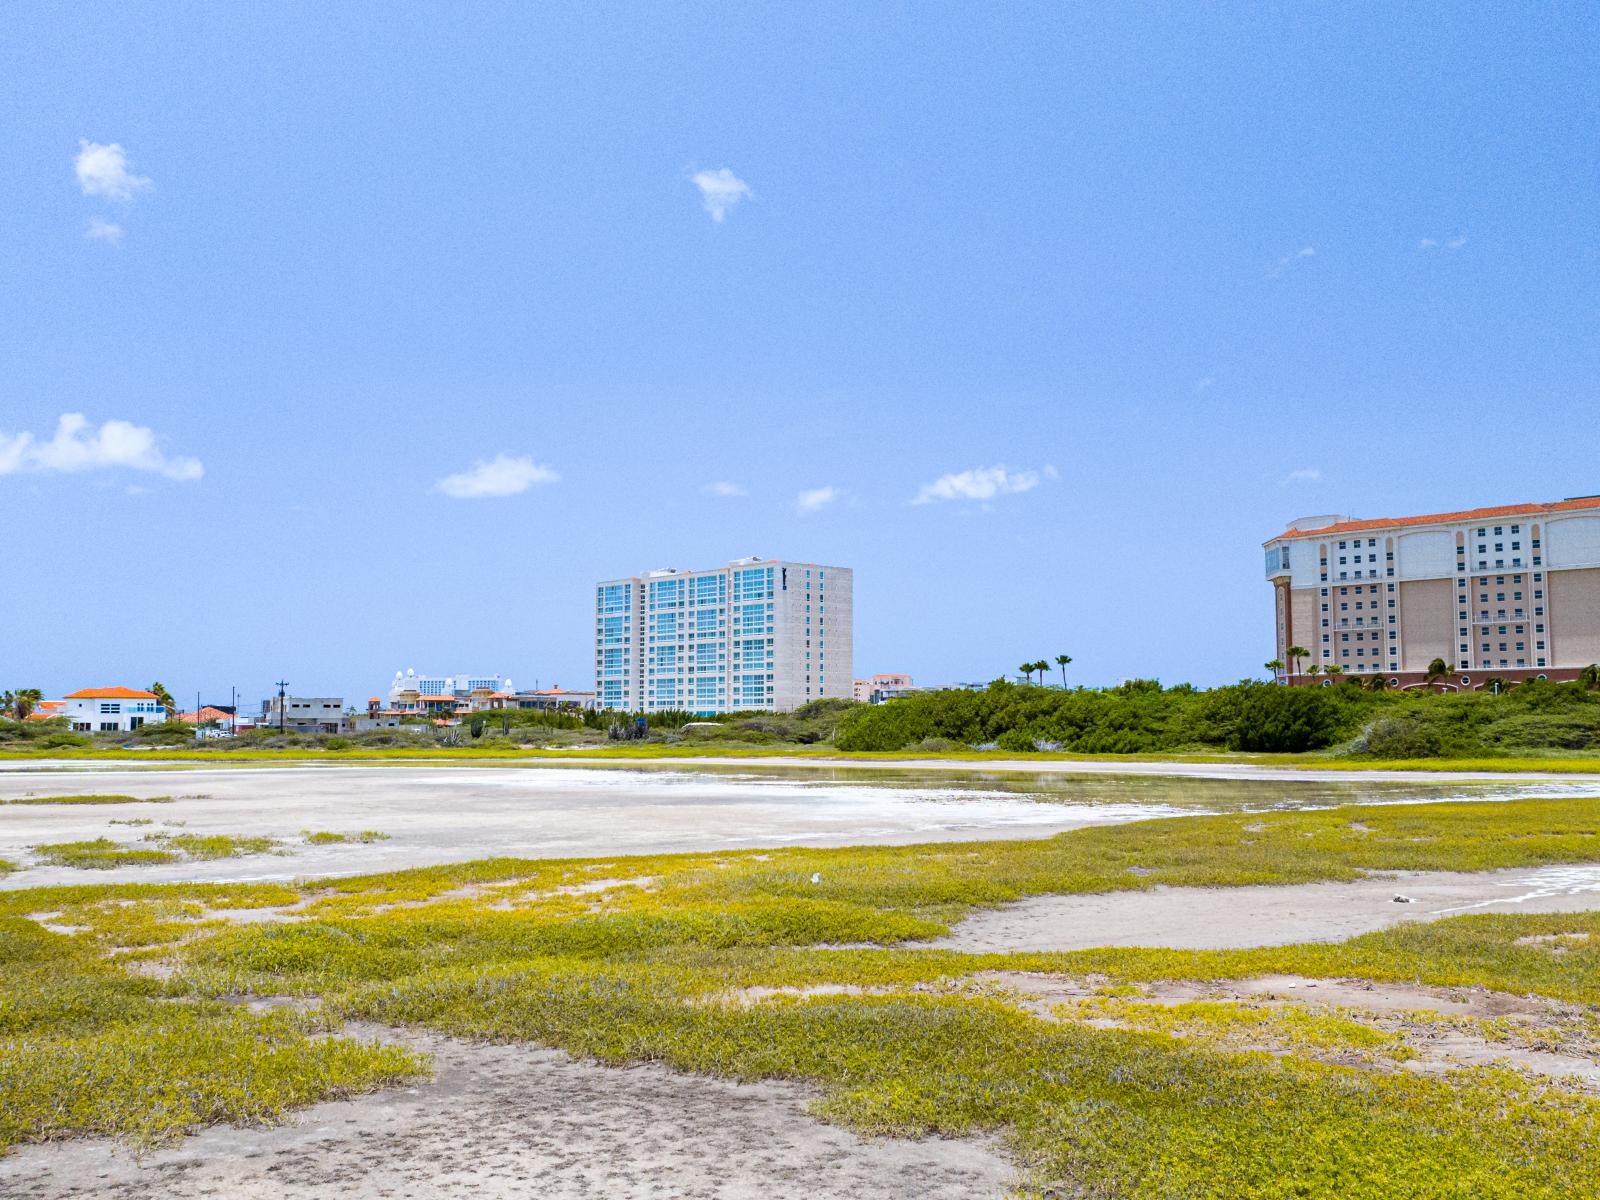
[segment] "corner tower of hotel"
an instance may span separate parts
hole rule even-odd
[[[1274,587],[1276,657],[1287,665],[1280,678],[1297,683],[1312,682],[1332,665],[1350,674],[1386,673],[1397,687],[1421,683],[1435,658],[1452,668],[1443,684],[1470,690],[1497,678],[1572,679],[1586,665],[1600,661],[1600,495],[1543,504],[1523,504],[1381,520],[1354,520],[1341,515],[1302,518],[1266,544],[1266,576]],[[1309,651],[1308,658],[1291,663],[1287,650],[1297,645]]]
[[[851,569],[746,557],[716,569],[697,571],[665,569],[597,584],[595,615],[595,667],[598,704],[602,708],[631,711],[683,710],[703,714],[762,709],[785,712],[822,697],[850,697],[853,685]]]

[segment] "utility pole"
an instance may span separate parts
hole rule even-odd
[[[285,690],[287,685],[287,681],[277,681],[276,684],[279,690],[280,712],[280,735],[284,733],[285,729],[285,715],[286,711],[285,696]]]
[[[230,732],[230,737],[236,737],[237,733],[237,689],[235,684],[230,690],[231,695]]]

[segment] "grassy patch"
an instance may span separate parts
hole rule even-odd
[[[251,836],[152,833],[147,835],[144,840],[181,854],[186,860],[209,860],[270,852],[278,845],[276,839],[265,836]]]
[[[107,838],[35,845],[31,849],[41,865],[89,869],[109,869],[129,865],[145,865],[175,862],[181,857],[173,851],[124,845]]]
[[[308,845],[325,845],[351,843],[366,844],[389,839],[390,835],[377,831],[368,830],[351,833],[328,831],[302,831],[302,837]]]
[[[1424,1077],[1400,1069],[1411,1044],[1354,1012],[1311,1012],[1215,998],[1158,1006],[1140,990],[1163,980],[1221,981],[1278,973],[1445,987],[1482,986],[1600,1009],[1600,913],[1465,917],[1395,928],[1343,942],[1235,951],[1108,949],[1059,954],[966,954],[911,946],[976,908],[1043,893],[1344,880],[1373,869],[1470,869],[1600,861],[1599,804],[1589,800],[1531,800],[1192,817],[1090,829],[1034,841],[558,860],[499,859],[288,885],[109,885],[0,893],[0,931],[12,930],[20,969],[0,973],[0,1135],[25,1140],[94,1130],[148,1138],[215,1119],[269,1118],[306,1099],[384,1083],[421,1069],[412,1058],[311,1039],[312,1018],[252,1015],[218,1001],[239,992],[320,997],[323,1020],[359,1019],[554,1045],[610,1063],[650,1061],[733,1078],[803,1079],[819,1089],[817,1112],[865,1131],[896,1134],[1004,1132],[1041,1194],[1194,1200],[1284,1197],[1563,1197],[1591,1195],[1600,1172],[1600,1101],[1553,1084],[1483,1067]],[[1042,1015],[984,982],[996,971],[1092,982],[1100,992]],[[162,963],[176,973],[161,985],[125,972],[133,962]],[[229,922],[232,909],[283,909],[276,921]],[[24,915],[43,913],[72,937],[51,936]],[[850,994],[765,994],[773,989],[851,989]],[[1517,1037],[1538,1045],[1539,1028],[1518,1026]]]
[[[101,805],[135,803],[170,803],[174,798],[170,796],[140,797],[117,794],[80,794],[60,796],[29,796],[7,800],[2,803],[13,805]]]
[[[60,866],[84,869],[109,869],[125,866],[208,860],[268,852],[278,844],[273,837],[153,833],[145,836],[143,845],[128,845],[104,838],[71,842],[34,845],[31,849],[41,865]]]

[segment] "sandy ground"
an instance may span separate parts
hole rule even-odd
[[[1600,793],[1600,780],[1558,785],[1510,776],[1468,785],[1452,778],[1394,783],[1361,779],[1162,778],[1152,775],[1075,776],[985,771],[933,774],[880,768],[777,771],[719,765],[713,770],[550,766],[280,766],[253,768],[55,770],[35,764],[29,770],[0,765],[0,799],[88,792],[177,797],[172,803],[105,806],[0,805],[0,857],[25,867],[0,879],[0,889],[82,882],[283,879],[379,871],[494,856],[559,857],[771,847],[1038,837],[1082,826],[1209,811],[1278,809],[1346,803]],[[152,831],[275,836],[289,853],[98,872],[31,866],[30,845],[106,837],[132,844]],[[358,831],[368,828],[391,836],[371,845],[306,846],[301,830]]]
[[[1232,888],[1156,888],[1140,892],[1034,897],[968,917],[932,946],[975,952],[1062,951],[1114,946],[1226,949],[1338,940],[1400,924],[1480,912],[1550,913],[1600,910],[1600,865],[1505,870],[1479,873],[1401,872],[1358,881]],[[1410,898],[1410,903],[1395,902],[1397,894]]]
[[[787,1196],[815,1200],[978,1198],[1003,1195],[1014,1171],[992,1144],[975,1140],[866,1139],[805,1114],[806,1088],[776,1081],[742,1084],[684,1075],[654,1065],[620,1069],[573,1061],[560,1052],[516,1045],[495,1046],[357,1027],[351,1031],[432,1051],[438,1075],[430,1083],[307,1108],[275,1129],[217,1127],[139,1159],[104,1138],[23,1147],[0,1161],[0,1195],[20,1200],[218,1197],[224,1200],[349,1200],[537,1197],[543,1200],[752,1200]]]

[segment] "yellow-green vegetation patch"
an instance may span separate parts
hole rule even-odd
[[[178,834],[161,832],[144,835],[143,845],[128,845],[104,838],[61,843],[46,843],[30,847],[41,865],[61,866],[84,869],[110,869],[123,866],[163,864],[184,861],[200,861],[268,852],[278,846],[276,840],[268,837],[220,835]]]
[[[219,834],[185,834],[151,833],[144,840],[178,852],[189,860],[209,860],[270,852],[278,845],[277,840],[266,836],[242,836]]]
[[[117,1135],[144,1144],[214,1123],[272,1120],[295,1106],[401,1082],[426,1072],[426,1061],[404,1050],[321,1036],[313,1017],[283,1012],[255,1013],[240,1006],[212,1001],[172,1002],[161,997],[161,985],[122,970],[98,956],[92,943],[49,933],[31,921],[0,917],[0,1114],[0,1146],[91,1133]]]
[[[1003,1132],[1041,1193],[1113,1199],[1229,1200],[1288,1197],[1564,1197],[1593,1195],[1600,1172],[1600,1101],[1558,1084],[1488,1067],[1422,1076],[1403,1069],[1408,1046],[1401,1015],[1385,1024],[1351,1012],[1199,998],[1160,1007],[1156,986],[1295,975],[1551,997],[1572,1005],[1547,1025],[1530,1015],[1475,1029],[1502,1042],[1573,1048],[1593,1045],[1584,1014],[1600,1009],[1600,913],[1465,917],[1397,927],[1344,942],[1232,951],[1109,949],[1049,954],[968,954],[915,946],[976,908],[1038,894],[1342,880],[1381,869],[1454,870],[1600,861],[1595,801],[1533,800],[1185,818],[1083,830],[1035,841],[554,860],[499,859],[289,885],[107,885],[0,893],[0,927],[25,927],[27,947],[71,946],[47,1005],[0,971],[0,1017],[29,1035],[78,1014],[59,1046],[21,1056],[0,1025],[0,1106],[35,1115],[6,1127],[19,1140],[101,1130],[141,1137],[218,1118],[263,1096],[263,1120],[304,1099],[387,1082],[419,1067],[354,1045],[295,1074],[313,1022],[361,1019],[473,1037],[541,1042],[614,1064],[647,1061],[738,1079],[789,1078],[817,1087],[816,1112],[866,1131],[897,1134]],[[984,984],[999,973],[1077,981],[1079,999],[1052,1018]],[[317,996],[319,1017],[258,1016],[220,1002],[237,994]],[[188,1075],[252,1082],[193,1103],[164,1089]],[[214,1035],[225,1072],[183,1057]],[[158,984],[131,968],[171,972]]]
[[[302,831],[302,837],[308,845],[323,845],[353,843],[366,844],[389,839],[389,835],[380,831],[366,830],[357,832],[311,831]]]
[[[95,839],[34,845],[30,848],[41,865],[69,867],[83,869],[109,869],[130,865],[146,865],[175,862],[181,857],[172,850],[130,846],[103,837]]]
[[[136,797],[131,795],[113,794],[77,794],[58,796],[29,796],[2,801],[11,805],[103,805],[137,803],[171,803],[173,796]]]

